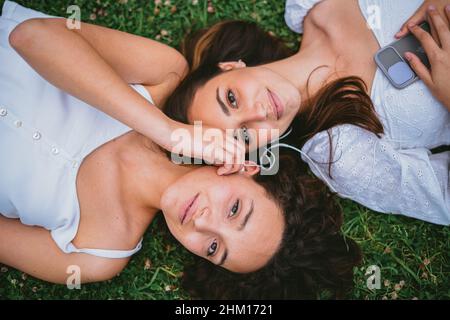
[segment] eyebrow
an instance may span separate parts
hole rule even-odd
[[[252,214],[253,214],[254,204],[253,199],[249,211],[245,217],[243,222],[242,223],[239,227],[238,230],[240,231],[244,229],[248,222]]]
[[[224,263],[228,255],[228,251],[229,250],[225,249],[224,253],[219,263],[218,262],[218,266],[222,266]]]
[[[254,203],[252,200],[251,206],[248,213],[247,214],[244,218],[244,220],[240,226],[238,228],[239,231],[241,231],[244,229],[248,222],[254,211]],[[219,264],[218,262],[218,266],[222,266],[226,260],[226,259],[228,255],[228,249],[226,249],[225,248],[224,253],[221,258]]]
[[[216,99],[223,112],[226,116],[230,116],[230,113],[227,107],[220,97],[219,90],[219,89],[217,86],[216,93]]]

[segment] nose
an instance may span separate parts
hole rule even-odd
[[[245,116],[244,114],[245,119],[242,119],[242,122],[263,121],[267,120],[268,118],[268,111],[264,104],[260,102],[255,102],[254,104],[245,110]]]
[[[209,208],[203,208],[198,211],[192,218],[194,226],[197,231],[207,231],[211,232],[212,231],[217,230],[218,223],[219,221],[214,216]]]

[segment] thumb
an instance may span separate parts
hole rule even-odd
[[[429,88],[431,87],[433,83],[430,71],[427,68],[418,57],[414,54],[410,52],[405,52],[405,57],[408,61],[411,67],[416,73],[419,77]]]
[[[217,175],[225,175],[229,173],[231,171],[232,167],[233,166],[226,164],[224,164],[219,166],[216,172],[217,172]]]

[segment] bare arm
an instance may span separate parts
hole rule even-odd
[[[109,279],[118,274],[125,266],[129,259],[111,259],[96,257],[88,254],[76,253],[66,254],[59,249],[51,237],[49,231],[40,227],[33,227],[24,225],[17,219],[4,218],[0,213],[0,262],[20,270],[37,278],[54,283],[66,284],[67,279],[71,274],[67,272],[69,266],[78,266],[81,272],[80,274],[82,283],[101,281]]]
[[[83,23],[80,30],[71,30],[65,27],[66,20],[59,18],[39,18],[24,21],[11,32],[9,40],[12,46],[36,71],[48,81],[61,89],[106,113],[148,137],[166,149],[171,148],[168,139],[173,128],[182,125],[171,120],[141,96],[129,87],[127,83],[139,83],[149,86],[162,86],[168,81],[172,83],[180,81],[187,71],[187,65],[182,55],[172,48],[145,38],[110,29]]]
[[[82,23],[81,30],[69,30],[65,24],[66,20],[61,18],[38,18],[24,21],[11,32],[9,41],[19,54],[45,79],[61,89],[95,107],[144,135],[167,150],[173,150],[186,156],[202,159],[214,164],[231,163],[242,163],[241,156],[244,149],[243,142],[237,140],[230,134],[220,131],[217,139],[209,140],[207,135],[195,134],[194,126],[180,123],[170,119],[127,85],[128,82],[142,83],[155,89],[152,93],[156,93],[156,98],[162,101],[187,72],[187,64],[184,58],[175,50],[154,41],[109,29]],[[173,132],[183,134],[184,138],[188,132],[189,137],[182,139],[170,139]],[[202,134],[207,132],[204,125]]]

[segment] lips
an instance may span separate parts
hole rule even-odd
[[[197,193],[197,194],[185,202],[181,209],[179,217],[180,217],[180,222],[182,225],[188,223],[191,219],[197,208],[197,201],[196,201],[199,195],[199,193]]]
[[[268,89],[269,95],[269,99],[270,97],[272,107],[274,107],[275,114],[278,121],[282,116],[284,111],[284,107],[281,101],[277,95],[273,92]]]

